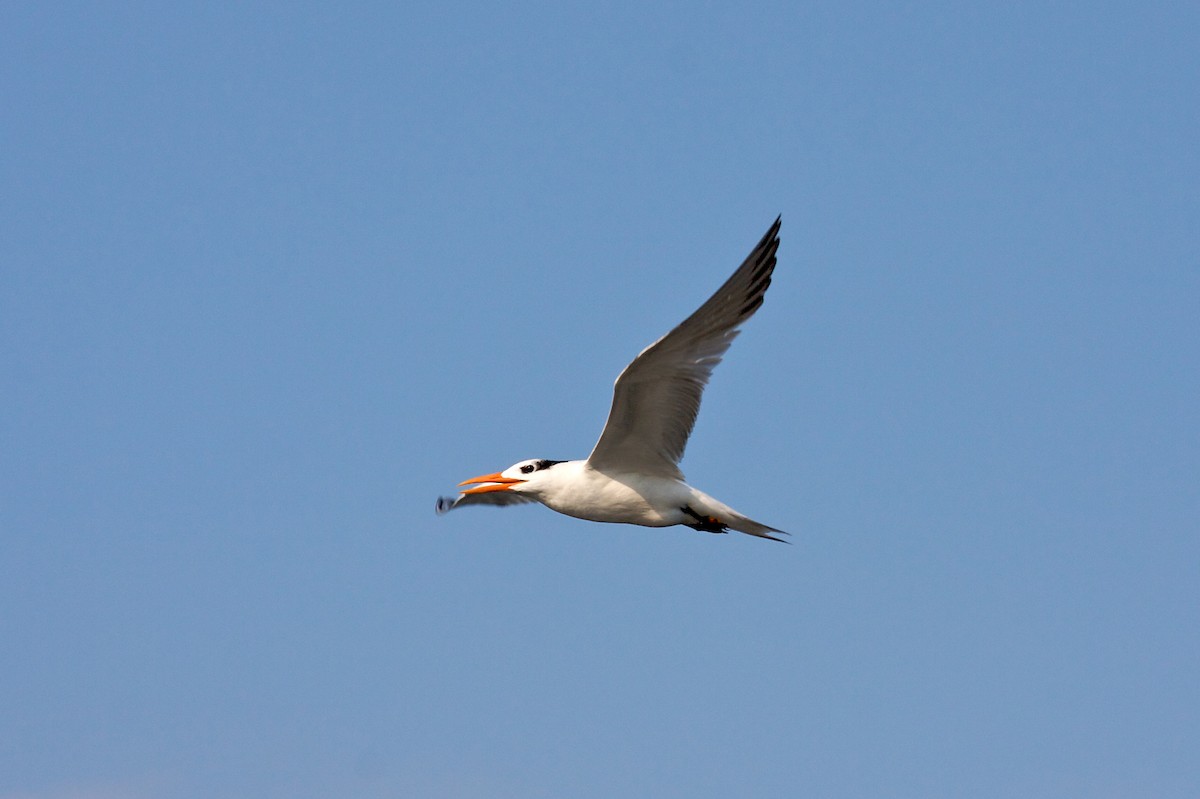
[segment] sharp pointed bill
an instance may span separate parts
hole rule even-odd
[[[782,531],[752,520],[685,483],[679,464],[699,411],[703,389],[745,321],[761,306],[775,267],[781,221],[778,217],[744,262],[710,299],[672,330],[642,351],[617,377],[608,421],[587,460],[557,461],[534,459],[520,462],[500,472],[487,474],[459,483],[472,486],[453,498],[438,498],[438,513],[473,504],[506,505],[537,501],[558,512],[588,520],[659,527],[679,524],[708,532],[725,532],[730,529],[778,541]]]

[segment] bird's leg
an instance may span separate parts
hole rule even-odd
[[[701,531],[713,533],[727,533],[727,526],[714,516],[701,516],[688,506],[680,508],[684,513],[696,520],[696,524],[686,524],[692,528]]]

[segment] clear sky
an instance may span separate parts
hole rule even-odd
[[[1196,3],[841,3],[377,4],[5,3],[0,20],[0,799],[432,797],[1197,797],[1200,787],[1200,18]],[[618,371],[713,292],[781,212],[783,247],[768,298],[715,374],[683,465],[689,481],[761,521],[793,532],[792,547],[744,536],[591,524],[531,506],[434,514],[434,499],[463,479],[531,457],[584,458],[600,432]]]

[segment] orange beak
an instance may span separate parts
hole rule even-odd
[[[480,483],[485,484],[462,491],[463,494],[478,494],[497,491],[503,491],[511,489],[513,485],[526,482],[523,480],[505,477],[498,472],[469,479],[461,482],[459,486]]]

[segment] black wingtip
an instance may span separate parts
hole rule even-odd
[[[773,262],[774,255],[779,245],[779,233],[781,226],[782,215],[779,215],[761,239],[752,252],[750,258],[761,264]]]
[[[453,498],[439,496],[436,501],[435,506],[435,511],[437,515],[441,515],[452,509],[454,501]]]

